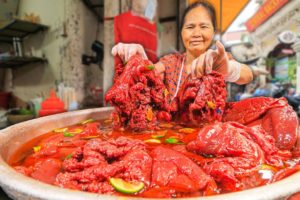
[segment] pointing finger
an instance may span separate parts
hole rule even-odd
[[[223,45],[220,41],[216,41],[217,50],[220,57],[221,56],[225,54],[225,49]]]

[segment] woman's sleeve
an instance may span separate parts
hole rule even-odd
[[[166,55],[160,58],[158,62],[157,63],[156,65],[155,63],[155,70],[156,74],[161,76],[162,79],[164,79],[166,78],[166,74],[169,73],[170,73],[171,67],[169,66],[173,66],[173,64],[176,59],[176,57],[174,57],[174,54],[170,54]]]
[[[180,55],[174,54],[170,54],[166,55],[160,58],[159,62],[162,63],[165,68],[165,73],[169,73],[173,68],[174,70],[174,66],[176,66],[178,60],[178,56]]]

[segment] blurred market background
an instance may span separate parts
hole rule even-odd
[[[115,43],[117,34],[123,35],[126,29],[116,32],[116,17],[131,10],[142,13],[151,20],[151,24],[156,27],[157,48],[154,52],[158,58],[168,53],[184,50],[180,41],[179,25],[184,9],[195,0],[44,0],[0,0],[0,128],[29,119],[54,113],[89,108],[105,106],[103,99],[105,92],[111,87],[114,70],[114,59],[111,54],[111,49]],[[249,84],[241,86],[233,84],[227,84],[229,101],[235,101],[256,96],[286,97],[295,110],[299,112],[300,96],[300,0],[209,0],[216,7],[218,26],[216,40],[221,40],[227,49],[237,61],[248,64],[252,68],[254,75],[254,80]]]

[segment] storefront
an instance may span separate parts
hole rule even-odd
[[[296,55],[291,45],[293,42],[288,43],[280,39],[281,43],[276,46],[267,56],[267,70],[271,72],[272,78],[271,80],[275,82],[287,83],[291,84],[292,87],[296,87],[296,71],[297,67],[296,62]]]
[[[276,0],[266,0],[256,14],[246,22],[246,27],[251,34],[254,42],[258,47],[260,57],[266,61],[266,67],[271,72],[271,76],[266,81],[278,81],[291,84],[296,90],[297,94],[300,94],[300,79],[295,75],[300,73],[299,56],[297,58],[297,51],[293,46],[299,41],[298,36],[300,32],[300,1]]]

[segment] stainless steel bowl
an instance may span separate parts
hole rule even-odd
[[[96,194],[66,189],[61,188],[43,183],[25,176],[17,172],[6,163],[7,159],[24,143],[39,135],[43,134],[56,128],[68,126],[89,118],[99,119],[103,119],[108,117],[112,110],[112,108],[98,108],[64,113],[40,118],[17,124],[2,130],[0,130],[0,185],[3,189],[11,198],[21,200],[88,200],[139,199],[146,199],[144,198],[122,197]],[[260,187],[244,191],[207,197],[189,198],[185,198],[191,200],[242,200],[260,200],[285,199],[292,194],[300,190],[300,172],[299,172],[283,180],[270,185]]]

